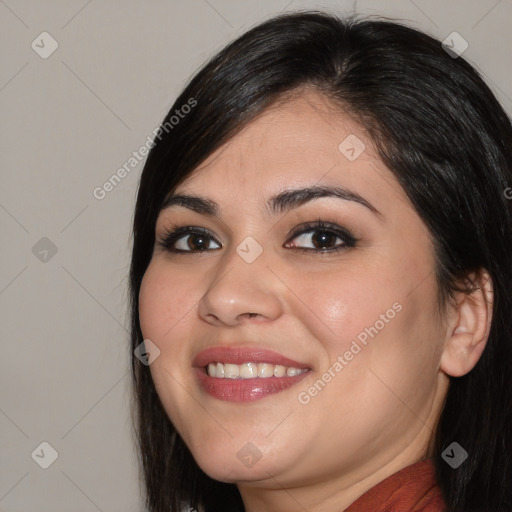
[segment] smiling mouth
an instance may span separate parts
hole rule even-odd
[[[262,363],[248,362],[241,364],[236,364],[217,362],[211,362],[205,367],[205,371],[208,376],[219,379],[253,379],[257,378],[262,379],[274,377],[282,378],[285,377],[294,377],[307,372],[310,368],[300,368],[290,367],[268,363]]]
[[[311,373],[312,368],[309,364],[296,361],[274,351],[252,346],[218,345],[201,351],[197,354],[192,363],[198,384],[207,395],[219,400],[233,403],[250,402],[266,398],[280,393],[296,385]]]

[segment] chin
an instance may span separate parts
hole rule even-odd
[[[267,445],[261,449],[251,442],[243,442],[234,438],[226,442],[202,442],[198,447],[191,450],[193,456],[198,465],[207,475],[216,480],[228,483],[243,481],[255,481],[269,479],[269,475],[274,475],[283,469],[276,464],[274,449]],[[280,461],[279,466],[286,461]]]

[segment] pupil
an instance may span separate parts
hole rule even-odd
[[[322,245],[320,246],[326,245],[330,245],[329,241],[330,242],[333,242],[333,238],[335,238],[335,235],[331,233],[327,232],[317,232],[320,234],[314,237],[315,246],[316,245]],[[318,244],[317,243],[318,240]]]
[[[201,249],[205,241],[205,237],[202,235],[197,235],[190,237],[190,240],[199,240],[199,243],[193,243],[193,241],[191,245],[194,247],[190,247],[195,250],[200,249]]]

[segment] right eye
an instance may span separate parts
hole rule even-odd
[[[158,242],[161,247],[167,251],[174,252],[192,253],[213,250],[212,248],[208,248],[208,241],[214,242],[213,238],[208,231],[203,228],[190,226],[185,226],[177,229],[165,232],[162,237]]]

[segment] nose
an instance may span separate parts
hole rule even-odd
[[[265,250],[253,263],[247,263],[236,251],[234,246],[225,256],[213,273],[207,289],[198,304],[198,314],[205,322],[215,325],[236,326],[253,317],[257,317],[257,321],[269,321],[274,320],[280,316],[283,310],[281,301],[282,293],[282,284],[268,268],[268,261],[265,256]]]

